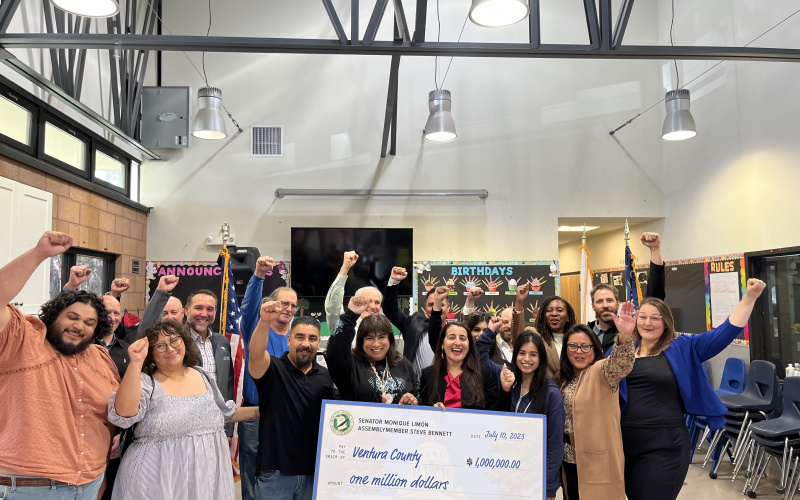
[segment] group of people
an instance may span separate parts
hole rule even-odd
[[[0,310],[0,413],[0,498],[170,498],[174,499],[235,498],[228,448],[237,421],[243,499],[311,499],[322,400],[335,398],[376,403],[479,409],[544,415],[546,419],[546,497],[553,498],[561,487],[566,499],[676,499],[689,465],[689,437],[683,414],[706,416],[712,429],[721,426],[726,411],[709,384],[702,363],[719,353],[741,332],[765,283],[750,279],[743,297],[724,325],[702,335],[677,335],[671,310],[664,301],[664,273],[659,234],[644,233],[641,241],[652,250],[647,294],[636,311],[631,303],[620,304],[614,286],[599,284],[591,292],[596,321],[580,325],[569,302],[557,296],[547,298],[539,308],[534,327],[525,326],[524,310],[529,284],[519,285],[514,306],[493,317],[476,312],[473,304],[484,293],[478,286],[469,291],[460,321],[447,322],[449,288],[438,286],[425,295],[424,310],[407,315],[398,308],[397,285],[408,276],[404,268],[394,267],[384,293],[373,287],[360,288],[344,306],[344,287],[350,267],[359,259],[355,252],[345,252],[342,267],[326,298],[326,316],[332,328],[323,367],[317,361],[321,324],[311,316],[296,317],[297,295],[290,287],[280,287],[262,300],[264,279],[275,263],[268,257],[259,257],[242,304],[241,330],[246,350],[242,405],[234,404],[231,347],[224,336],[211,330],[219,304],[212,290],[193,290],[184,306],[172,293],[180,279],[163,275],[138,327],[123,327],[117,298],[75,290],[91,270],[75,267],[64,292],[42,306],[40,318],[24,316],[11,304]],[[47,231],[35,247],[0,269],[0,302],[7,304],[17,295],[38,265],[72,246],[70,235]],[[115,280],[111,291],[118,296],[129,284]],[[393,326],[403,334],[402,350],[394,335]]]

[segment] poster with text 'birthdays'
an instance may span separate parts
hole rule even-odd
[[[485,292],[476,302],[476,311],[498,314],[503,309],[514,305],[518,286],[530,281],[532,285],[526,303],[526,321],[535,321],[535,312],[545,297],[560,294],[558,261],[512,261],[490,262],[466,261],[445,262],[437,261],[414,262],[414,293],[418,309],[423,311],[429,290],[439,286],[450,286],[449,301],[452,310],[447,319],[454,320],[460,318],[460,312],[464,306],[468,290],[477,286]]]

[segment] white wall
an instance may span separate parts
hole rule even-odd
[[[667,260],[800,245],[800,226],[796,222],[797,212],[796,190],[800,180],[800,120],[800,102],[796,95],[800,74],[800,65],[791,63],[725,62],[688,86],[692,93],[692,112],[698,127],[698,137],[678,144],[665,144],[663,152],[665,207],[664,235],[670,246]],[[790,0],[771,1],[767,3],[738,0],[714,0],[707,2],[676,2],[675,44],[687,45],[704,43],[737,46],[746,44],[796,10],[797,3]],[[757,41],[754,46],[796,48],[800,45],[800,16],[795,16]],[[682,81],[690,80],[712,66],[715,62],[678,62]],[[659,9],[662,17],[669,15],[669,1],[662,1]],[[668,43],[668,33],[661,22],[661,43]]]
[[[225,103],[247,133],[217,142],[195,141],[190,151],[165,152],[168,162],[148,162],[143,165],[142,201],[156,208],[149,219],[148,260],[209,260],[217,253],[203,247],[204,235],[216,233],[223,220],[230,223],[240,245],[253,245],[272,257],[288,259],[290,226],[399,226],[415,228],[415,258],[443,260],[558,259],[557,222],[558,216],[664,216],[659,113],[646,114],[627,130],[624,144],[607,133],[660,96],[660,65],[653,61],[613,61],[461,58],[453,61],[445,87],[453,92],[453,114],[460,135],[450,144],[424,144],[420,136],[427,117],[427,96],[434,82],[432,58],[402,58],[399,79],[398,156],[381,161],[379,156],[390,59],[384,56],[338,56],[206,54],[210,83],[223,89]],[[262,2],[242,2],[215,9],[212,33],[263,36],[334,37],[320,3],[304,0],[268,15]],[[373,188],[391,189],[488,188],[489,198],[434,200],[274,199],[275,188]],[[580,5],[543,1],[543,42],[585,43],[585,23]],[[249,158],[249,125],[284,125],[287,155],[281,159]],[[167,3],[164,17],[171,33],[205,34],[207,20],[203,9],[186,9]],[[202,86],[202,81],[182,53],[164,54],[164,85]],[[656,7],[643,4],[635,10],[628,32],[631,43],[657,43]],[[442,40],[456,40],[468,7],[464,2],[441,1]],[[525,41],[527,25],[492,32],[467,23],[462,41]],[[435,3],[430,3],[427,39],[435,39]],[[349,34],[348,2],[336,2],[345,28]],[[390,37],[391,18],[387,15],[379,40]],[[349,144],[349,154],[333,151],[332,144]],[[405,2],[407,19],[414,21],[413,2]],[[368,21],[369,9],[362,11],[362,28]],[[200,54],[188,54],[197,64]]]

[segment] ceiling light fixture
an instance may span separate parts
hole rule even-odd
[[[447,90],[434,90],[429,93],[429,116],[425,127],[424,134],[425,140],[433,142],[447,142],[455,140],[457,136],[454,120],[451,114],[451,93]]]
[[[510,26],[523,20],[528,16],[530,11],[527,0],[473,0],[469,15],[470,20],[475,24],[485,27],[493,28]]]
[[[198,91],[198,104],[199,108],[193,123],[193,136],[202,139],[224,139],[227,135],[224,116],[222,112],[223,105],[222,100],[222,92],[218,87],[201,87]]]
[[[662,129],[662,140],[669,141],[678,141],[688,139],[697,135],[695,122],[690,112],[690,91],[687,89],[670,90],[666,93],[665,104],[667,112]]]
[[[114,16],[119,13],[119,6],[117,0],[52,0],[53,4],[58,8],[72,14],[85,17],[96,18],[106,18]]]

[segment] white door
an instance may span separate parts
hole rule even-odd
[[[15,213],[17,189],[18,183],[0,176],[0,214],[4,214],[0,218],[0,267],[4,266],[17,256],[13,253],[14,249],[14,225],[16,221]],[[6,304],[0,304],[3,308]]]
[[[51,230],[52,224],[52,194],[26,185],[18,185],[15,239],[16,244],[15,257],[34,247],[44,232]],[[41,305],[49,299],[49,291],[50,282],[49,277],[51,262],[47,258],[34,272],[23,289],[13,302],[21,303],[18,306],[23,313],[35,315],[39,312]]]

